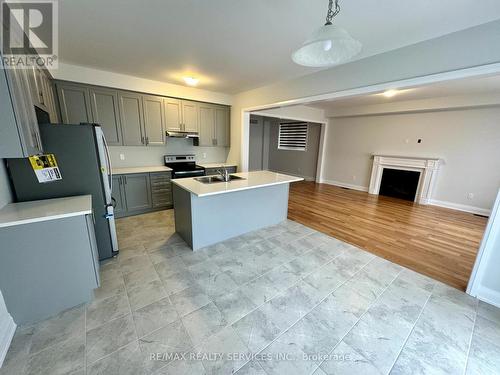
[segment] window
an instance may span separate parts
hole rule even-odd
[[[279,128],[278,150],[287,150],[306,151],[307,146],[308,128],[308,124],[303,122],[289,122],[285,123],[280,123]]]

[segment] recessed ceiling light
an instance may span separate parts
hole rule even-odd
[[[390,98],[398,94],[399,92],[399,91],[395,89],[390,89],[392,90],[388,90],[383,93],[384,96],[388,98]]]
[[[185,77],[183,78],[186,84],[190,86],[196,86],[198,84],[199,80],[199,79],[192,77]]]

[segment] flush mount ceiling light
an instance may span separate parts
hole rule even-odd
[[[332,20],[340,11],[339,0],[335,0],[335,9],[333,0],[329,0],[329,5],[325,25],[316,30],[303,44],[304,45],[292,54],[292,60],[297,64],[310,67],[326,67],[336,65],[342,63],[351,59],[361,51],[362,46],[360,42],[352,38],[346,30],[338,26],[332,24]]]
[[[398,94],[399,92],[399,90],[395,89],[391,89],[389,90],[388,90],[384,92],[383,93],[384,96],[388,98],[390,98]]]
[[[198,84],[199,80],[199,79],[192,77],[185,77],[183,78],[186,84],[190,86],[196,86]]]

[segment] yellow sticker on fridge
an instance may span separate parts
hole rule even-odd
[[[30,163],[34,171],[39,183],[43,183],[61,180],[62,178],[56,159],[54,154],[46,154],[44,155],[35,155],[29,157]]]

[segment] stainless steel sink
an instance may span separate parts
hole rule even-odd
[[[222,177],[223,176],[215,175],[213,176],[207,176],[195,178],[194,179],[199,182],[206,184],[225,182]],[[243,179],[245,178],[234,175],[229,175],[229,182],[233,180],[245,180]]]

